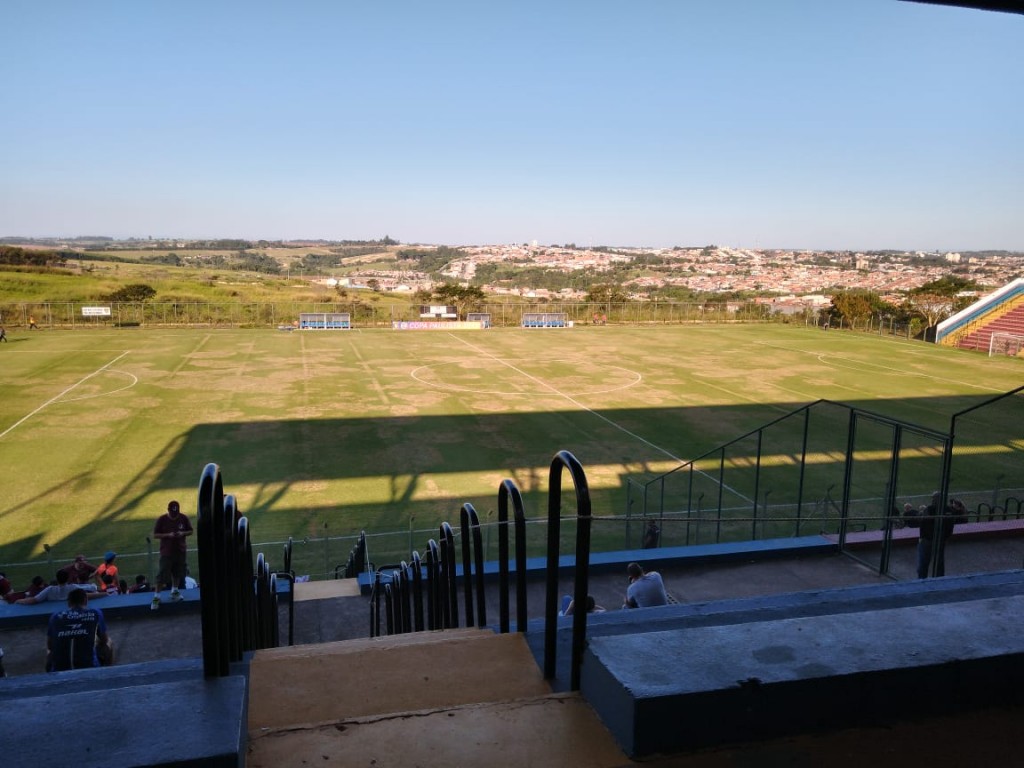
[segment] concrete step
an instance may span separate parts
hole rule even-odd
[[[351,719],[540,696],[551,692],[521,635],[498,635],[486,630],[467,629],[454,631],[417,633],[387,637],[256,651],[250,663],[249,731],[254,738],[269,731],[346,721]]]
[[[448,706],[393,715],[382,714],[269,732],[250,739],[246,768],[275,768],[286,765],[326,765],[371,766],[375,768],[450,768],[454,766],[543,766],[547,768],[613,768],[631,764],[588,704],[576,694],[552,694],[509,701]]]
[[[91,768],[199,765],[211,768],[236,768],[243,763],[245,735],[246,680],[240,675],[205,681],[201,675],[157,683],[103,687],[99,690],[75,690],[25,698],[4,707],[9,716],[2,736],[4,768]],[[56,674],[49,676],[70,682],[89,670]],[[115,712],[129,719],[127,724],[110,717]]]
[[[943,714],[1024,701],[1024,638],[1019,631],[1024,595],[955,602],[625,634],[591,638],[581,668],[581,690],[627,754],[636,757],[704,748],[729,741],[764,739],[821,729],[891,721],[900,717]]]
[[[806,591],[765,596],[673,605],[636,611],[618,610],[588,616],[588,638],[715,626],[724,626],[795,618],[860,613],[905,607],[959,603],[991,598],[1024,595],[1024,569],[1001,572]],[[572,617],[559,618],[556,679],[551,683],[554,690],[568,690]],[[543,621],[533,619],[528,626],[527,640],[539,664],[543,663]]]
[[[151,685],[185,679],[201,679],[203,675],[202,658],[187,658],[134,664],[116,665],[110,667],[86,669],[46,674],[24,675],[9,679],[5,685],[0,685],[0,702],[9,703],[24,699],[63,694],[99,691],[136,685]]]

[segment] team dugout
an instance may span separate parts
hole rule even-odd
[[[527,328],[559,328],[572,327],[567,318],[567,313],[524,313],[522,323],[522,327]]]
[[[351,313],[300,313],[299,320],[299,330],[346,330],[351,329]]]

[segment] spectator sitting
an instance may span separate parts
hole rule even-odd
[[[89,583],[93,574],[98,568],[87,562],[84,555],[79,554],[71,564],[60,570],[67,572],[69,578],[68,582],[74,584],[84,584]]]
[[[48,586],[43,589],[35,595],[17,600],[15,604],[30,605],[51,600],[56,601],[66,601],[70,593],[76,588],[88,593],[87,597],[106,597],[106,592],[99,592],[94,584],[89,583],[81,585],[70,583],[68,569],[61,569],[56,573],[57,584]]]
[[[102,591],[109,595],[116,595],[121,593],[118,584],[110,573],[105,573],[102,578]]]
[[[152,588],[148,581],[146,575],[140,574],[135,577],[135,584],[127,590],[130,593],[142,593],[151,592]]]
[[[98,586],[103,589],[103,575],[110,574],[116,581],[118,574],[118,567],[112,563],[117,556],[117,552],[109,551],[104,554],[104,562],[94,571],[93,576]]]
[[[598,606],[593,596],[588,595],[585,602],[587,613],[602,613],[606,611],[605,607]],[[564,611],[564,615],[568,616],[573,614],[575,607],[575,601],[572,599]]]
[[[0,572],[0,597],[4,597],[6,599],[7,595],[12,591],[12,586],[10,582],[6,577],[5,573]]]
[[[11,591],[4,595],[4,599],[9,603],[14,603],[23,598],[28,597],[33,597],[40,592],[47,586],[42,576],[36,575],[32,580],[29,586],[26,590],[17,592]]]
[[[667,595],[661,575],[657,571],[645,572],[641,565],[635,562],[629,564],[627,568],[629,583],[623,608],[642,608],[666,605],[668,601]]]

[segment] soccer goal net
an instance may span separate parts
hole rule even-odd
[[[996,332],[991,335],[989,347],[989,356],[1000,355],[1016,356],[1021,354],[1024,349],[1024,335],[1002,332]]]

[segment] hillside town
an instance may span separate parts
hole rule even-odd
[[[180,265],[216,266],[226,252],[258,261],[234,265],[235,269],[273,270],[280,275],[339,288],[403,294],[430,291],[447,282],[475,286],[491,296],[545,301],[584,301],[596,284],[613,285],[621,299],[639,301],[719,294],[750,297],[773,303],[779,310],[787,304],[804,307],[828,303],[828,297],[837,291],[866,289],[895,304],[911,290],[951,275],[976,284],[979,295],[1024,275],[1024,253],[1001,251],[944,252],[930,251],[856,251],[748,248],[717,246],[659,248],[523,244],[455,246],[403,244],[388,237],[378,241],[291,240],[281,241],[79,238],[11,238],[3,242],[29,248],[55,248],[64,253],[153,253]]]
[[[534,299],[585,300],[588,290],[569,288],[553,290],[538,286],[480,282],[477,277],[482,265],[503,264],[509,271],[530,267],[566,273],[585,271],[589,276],[605,274],[623,289],[627,298],[642,301],[667,288],[678,287],[695,293],[768,294],[775,298],[819,296],[838,290],[864,289],[893,301],[908,291],[953,273],[992,289],[1024,274],[1024,253],[852,252],[742,249],[711,246],[700,248],[644,249],[635,248],[597,249],[525,245],[470,246],[458,249],[465,255],[450,261],[441,271],[441,279],[479,285],[485,293]],[[425,273],[403,270],[373,270],[349,275],[345,282],[356,287],[372,279],[376,288],[387,291],[408,291],[431,287],[435,280]],[[615,280],[631,264],[644,274]]]

